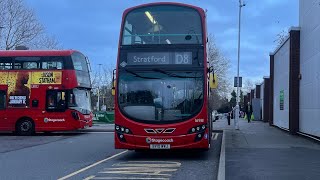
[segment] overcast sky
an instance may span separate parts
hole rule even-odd
[[[119,34],[122,12],[127,8],[135,5],[157,1],[137,0],[36,0],[26,0],[27,5],[34,9],[40,20],[45,26],[48,33],[55,36],[64,49],[75,49],[80,51],[89,57],[93,68],[97,67],[97,64],[114,65],[116,61]],[[278,33],[292,26],[298,26],[298,0],[246,0],[246,6],[243,8],[242,21],[240,76],[250,78],[255,81],[269,74],[269,52],[274,51],[276,44],[274,41]],[[180,2],[195,5],[208,10],[208,31],[215,36],[216,43],[226,57],[231,60],[232,67],[230,70],[230,77],[236,76],[237,50],[238,10],[238,0],[178,0],[175,2]]]

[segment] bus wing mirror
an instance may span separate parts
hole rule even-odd
[[[209,83],[210,89],[216,89],[218,85],[218,82],[216,74],[215,75],[212,71],[209,76],[210,76],[209,79]]]
[[[115,96],[115,87],[112,87],[112,96]]]

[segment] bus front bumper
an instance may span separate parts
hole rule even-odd
[[[209,145],[209,139],[208,141],[209,136],[207,131],[201,133],[201,137],[196,137],[200,134],[192,134],[173,136],[142,136],[127,134],[120,134],[116,132],[115,135],[115,148],[118,149],[130,149],[134,150],[139,149],[191,149],[208,149]]]

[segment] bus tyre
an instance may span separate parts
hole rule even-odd
[[[19,121],[18,122],[16,125],[16,132],[18,135],[27,136],[34,134],[34,124],[32,120],[30,119],[23,119]]]

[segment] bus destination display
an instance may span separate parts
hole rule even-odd
[[[127,56],[127,64],[130,65],[157,65],[174,64],[179,65],[177,64],[184,65],[191,65],[192,63],[192,52],[135,52],[133,53],[128,53]]]

